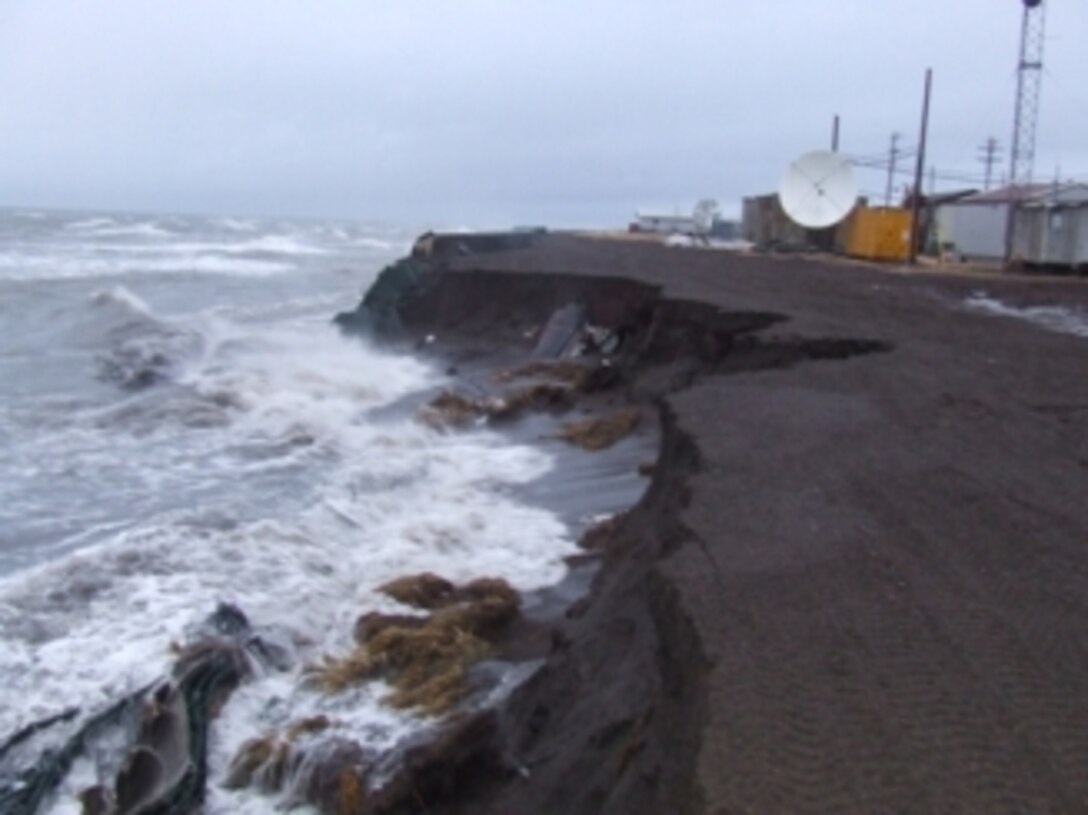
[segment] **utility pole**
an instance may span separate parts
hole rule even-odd
[[[899,133],[892,133],[891,138],[889,154],[889,163],[884,202],[885,206],[890,206],[891,202],[895,172],[898,158],[901,152],[898,149]]]
[[[932,83],[932,68],[927,68],[925,78],[924,94],[921,123],[919,143],[915,173],[914,192],[912,199],[912,210],[909,255],[909,264],[916,264],[920,234],[921,187],[927,147],[930,104]]]
[[[831,150],[834,152],[838,152],[839,148],[840,128],[840,119],[839,114],[834,114],[833,120]]]
[[[980,150],[979,161],[985,166],[984,185],[984,191],[988,191],[991,186],[993,168],[999,158],[1000,148],[996,139],[991,137],[978,149]]]

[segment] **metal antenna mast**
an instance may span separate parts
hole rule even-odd
[[[985,171],[984,190],[989,191],[992,180],[993,168],[997,160],[1000,150],[997,140],[991,136],[980,149],[979,161],[985,166]]]
[[[1045,25],[1045,9],[1043,0],[1023,0],[1023,14],[1017,84],[1014,126],[1011,147],[1010,184],[1027,184],[1032,181],[1037,122],[1040,99],[1043,61]]]

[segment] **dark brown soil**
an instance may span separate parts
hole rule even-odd
[[[963,310],[961,300],[977,289],[1013,305],[1060,304],[1088,308],[1088,288],[1080,281],[1015,278],[954,278],[795,258],[758,257],[551,236],[527,250],[456,257],[403,312],[410,330],[438,330],[464,343],[519,342],[556,307],[575,300],[587,303],[592,321],[626,330],[628,354],[620,365],[629,394],[659,399],[664,438],[647,496],[594,544],[607,555],[591,595],[555,633],[549,659],[501,711],[498,732],[505,771],[488,761],[462,778],[463,794],[427,801],[428,812],[650,815],[656,813],[1087,812],[1088,793],[1088,339]]]

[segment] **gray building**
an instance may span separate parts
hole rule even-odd
[[[639,211],[636,215],[635,221],[631,224],[631,230],[641,232],[651,232],[669,235],[677,234],[688,235],[693,235],[700,231],[693,215],[649,213]]]
[[[1017,210],[1013,230],[1012,255],[1014,259],[1029,265],[1088,269],[1088,184],[1066,184],[1060,186],[1050,185],[1049,192],[1021,205]]]
[[[951,255],[961,260],[970,260],[1002,262],[1005,256],[1005,242],[1010,208],[1012,201],[1030,202],[1052,189],[1051,184],[1031,184],[1033,185],[1008,186],[967,196],[938,206],[936,212],[936,240],[940,253],[945,256]]]

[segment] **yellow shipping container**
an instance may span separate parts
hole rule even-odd
[[[847,256],[873,260],[904,261],[909,258],[911,223],[911,213],[909,209],[889,207],[857,207],[854,211],[845,249]]]

